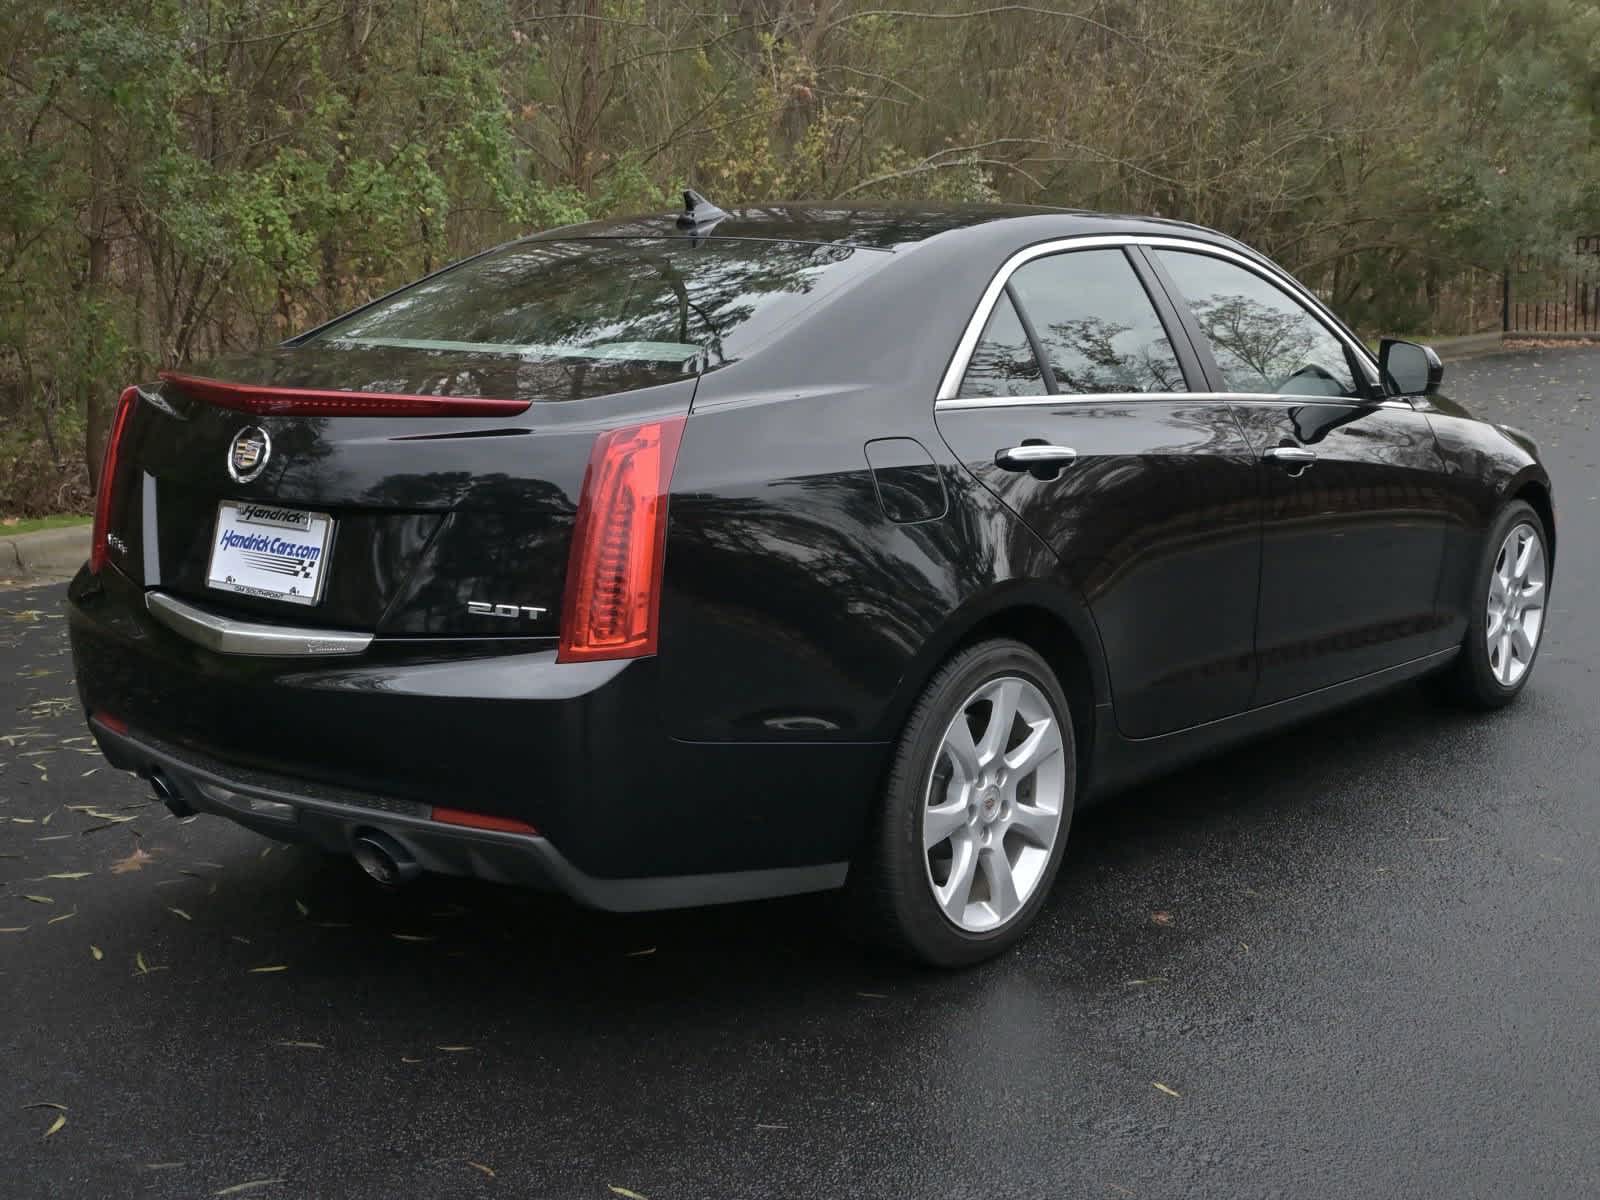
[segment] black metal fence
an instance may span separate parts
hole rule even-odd
[[[1556,259],[1520,259],[1512,264],[1502,279],[1502,330],[1506,332],[1536,333],[1600,333],[1600,236],[1577,237],[1572,254]]]

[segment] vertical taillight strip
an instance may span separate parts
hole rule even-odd
[[[120,395],[105,445],[98,483],[89,562],[90,572],[98,574],[106,562],[111,519],[114,514],[116,483],[122,443],[128,419],[139,393],[137,387],[127,387]]]
[[[583,482],[565,582],[558,663],[639,657],[655,653],[658,647],[659,613],[671,477],[686,420],[680,415],[605,432],[596,439]]]

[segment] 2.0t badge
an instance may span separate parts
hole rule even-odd
[[[266,467],[271,451],[271,441],[265,430],[257,426],[249,426],[240,430],[233,439],[228,453],[227,464],[230,475],[236,482],[245,483],[255,479]]]

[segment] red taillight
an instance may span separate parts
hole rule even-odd
[[[656,653],[669,486],[685,419],[678,416],[604,433],[596,439],[583,483],[565,586],[558,663],[637,657]]]
[[[221,407],[258,414],[294,416],[503,416],[524,412],[529,406],[529,400],[388,393],[248,385],[203,378],[165,370],[159,376],[204,402]]]
[[[122,441],[128,418],[138,395],[138,389],[130,386],[121,393],[107,438],[99,477],[89,563],[90,573],[98,573],[106,562],[110,521],[113,514],[115,484]]]
[[[518,820],[441,807],[434,807],[431,812],[431,819],[436,822],[494,831],[528,834],[537,834],[537,829],[530,824]]]

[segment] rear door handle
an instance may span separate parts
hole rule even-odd
[[[1263,457],[1274,461],[1287,468],[1293,469],[1297,473],[1308,468],[1317,461],[1317,454],[1314,450],[1295,446],[1277,446],[1265,449]]]
[[[1044,466],[1062,466],[1070,463],[1077,458],[1077,450],[1065,446],[1037,443],[1032,443],[998,450],[995,455],[995,464],[1009,470],[1022,471]]]

